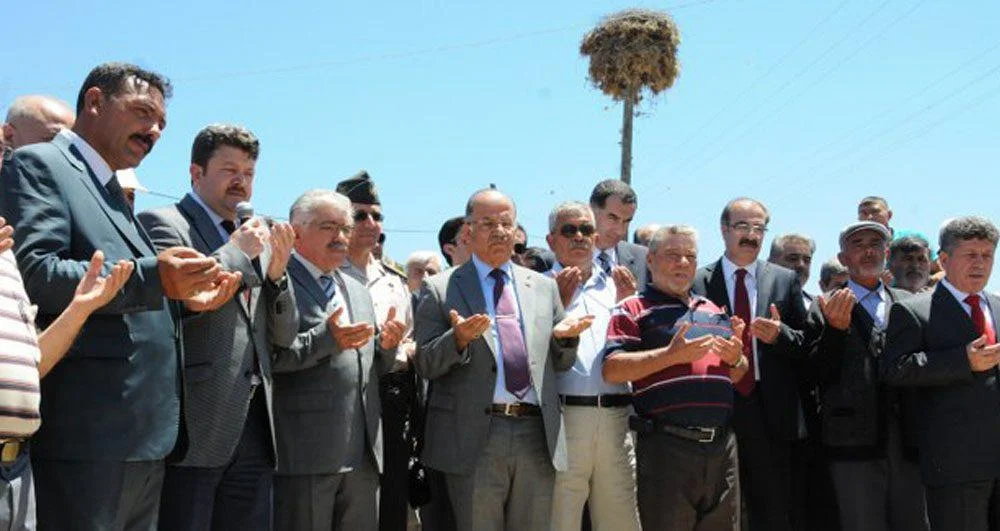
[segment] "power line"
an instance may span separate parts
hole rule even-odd
[[[671,150],[668,155],[663,157],[649,168],[648,173],[653,173],[658,170],[662,163],[681,151],[719,118],[728,112],[762,81],[769,76],[790,57],[811,39],[816,36],[818,31],[846,5],[848,0],[842,0],[837,6],[806,32],[805,36],[783,54],[762,73],[755,78],[747,87],[737,93],[735,97],[723,106],[706,121],[696,128],[693,133],[687,134],[684,139]]]

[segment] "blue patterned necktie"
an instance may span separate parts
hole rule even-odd
[[[329,302],[334,296],[336,292],[336,285],[333,279],[330,275],[320,275],[319,278],[319,284],[324,293],[326,297],[326,301]]]

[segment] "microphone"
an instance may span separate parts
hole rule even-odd
[[[254,209],[251,203],[246,201],[240,201],[235,208],[240,225],[242,225],[254,217]],[[251,261],[253,267],[259,278],[263,281],[263,276],[259,257],[255,257]],[[249,287],[244,281],[244,289],[249,289]]]

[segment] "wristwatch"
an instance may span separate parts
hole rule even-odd
[[[735,368],[740,368],[747,367],[748,365],[748,361],[746,357],[746,356],[741,354],[738,360],[735,364],[730,364],[730,367]]]
[[[266,277],[266,281],[271,284],[273,288],[280,292],[286,290],[288,286],[288,276],[285,272],[277,281],[271,281],[270,277]]]

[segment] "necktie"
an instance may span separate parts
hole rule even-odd
[[[494,280],[493,296],[495,311],[495,320],[498,331],[498,337],[502,353],[504,374],[506,389],[519,399],[523,399],[531,386],[526,349],[523,336],[516,309],[513,288],[506,283],[506,275],[501,269],[495,269],[489,273]]]
[[[320,275],[319,278],[319,284],[323,291],[326,297],[326,301],[329,302],[334,297],[336,290],[336,286],[334,281],[332,277],[328,275]]]
[[[612,267],[610,256],[608,255],[606,251],[601,251],[598,256],[598,261],[599,265],[606,275],[611,275]]]
[[[736,276],[734,294],[734,314],[744,321],[745,325],[742,336],[743,348],[743,353],[748,359],[748,370],[744,377],[734,384],[737,391],[746,396],[751,394],[755,386],[755,362],[753,354],[753,345],[750,331],[751,313],[748,293],[745,282],[747,271],[741,268],[736,270]]]
[[[996,343],[996,333],[992,326],[987,320],[980,304],[980,298],[978,294],[970,294],[963,301],[971,307],[971,317],[975,328],[979,336],[986,335],[987,339],[987,344],[991,345]]]
[[[124,192],[118,181],[116,174],[112,173],[110,180],[104,185],[112,200],[110,204],[114,209],[124,214],[126,218],[132,221],[133,217],[131,209],[129,208],[125,199]]]
[[[236,228],[236,226],[234,222],[230,220],[224,220],[220,222],[220,226],[225,230],[227,234],[232,235]]]

